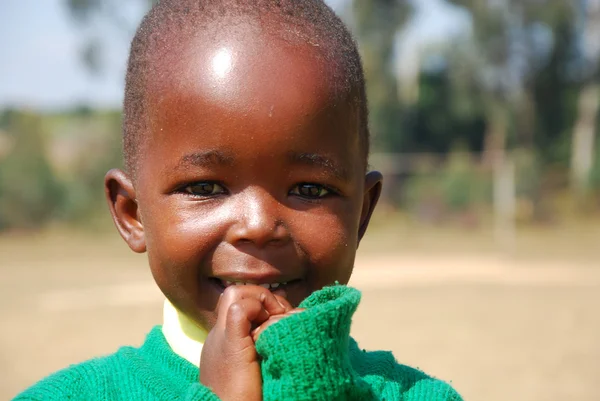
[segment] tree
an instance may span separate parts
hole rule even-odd
[[[396,77],[394,69],[394,50],[397,34],[409,15],[409,6],[406,1],[388,0],[353,0],[352,5],[352,19],[351,24],[358,39],[363,60],[367,85],[367,93],[370,105],[371,125],[375,146],[391,151],[400,151],[405,144],[404,139],[400,134],[402,127],[402,106],[398,97],[398,90]]]
[[[578,55],[579,79],[582,84],[582,89],[578,100],[577,117],[573,130],[571,152],[571,181],[576,197],[582,200],[586,197],[590,185],[596,147],[597,123],[600,106],[600,86],[598,82],[598,62],[600,58],[600,48],[597,44],[597,36],[600,32],[600,1],[580,1],[579,12],[579,23],[581,27],[578,37],[580,45]]]

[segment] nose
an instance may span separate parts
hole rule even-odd
[[[282,205],[267,192],[260,190],[250,190],[238,195],[239,198],[235,205],[235,222],[232,224],[227,233],[227,241],[233,245],[239,245],[243,243],[251,243],[260,248],[268,246],[280,246],[288,242],[290,238],[290,234],[284,222],[281,218],[280,213]]]

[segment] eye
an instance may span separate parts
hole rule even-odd
[[[184,192],[196,196],[211,196],[218,195],[222,194],[226,192],[224,188],[220,184],[212,182],[197,182],[199,183],[194,183],[187,186],[183,188]]]
[[[301,196],[307,198],[314,199],[321,198],[330,194],[330,190],[321,185],[317,184],[306,183],[302,183],[293,188],[290,192],[292,194]]]

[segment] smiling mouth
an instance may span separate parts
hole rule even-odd
[[[251,281],[245,281],[212,277],[211,280],[212,281],[223,290],[231,286],[250,285],[256,285],[268,289],[273,292],[279,290],[283,290],[289,286],[294,284],[300,281],[299,279],[289,280],[291,281],[273,282],[262,282],[253,280]]]

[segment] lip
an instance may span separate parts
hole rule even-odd
[[[271,274],[245,274],[236,273],[232,274],[221,274],[215,275],[209,278],[223,281],[236,282],[241,282],[258,285],[260,284],[289,283],[300,279],[299,277],[285,276],[277,273]]]
[[[252,276],[244,275],[239,275],[234,275],[228,276],[222,275],[209,277],[209,280],[217,290],[218,292],[222,293],[226,288],[225,282],[242,282],[248,285],[273,284],[277,283],[281,284],[276,288],[271,288],[270,291],[276,294],[286,297],[288,290],[294,287],[302,282],[302,279],[298,278],[286,278],[281,276],[277,277],[269,277],[250,275]]]

